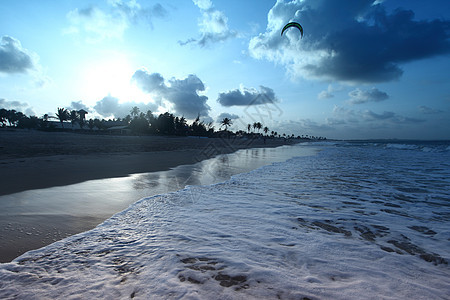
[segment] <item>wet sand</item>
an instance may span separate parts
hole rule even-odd
[[[286,144],[283,140],[267,140],[225,139],[214,139],[191,137],[156,137],[112,136],[0,130],[0,164],[3,169],[0,192],[0,206],[4,208],[0,216],[0,262],[7,262],[29,250],[36,249],[68,236],[91,229],[113,214],[122,210],[132,203],[143,197],[177,190],[188,184],[209,184],[227,179],[228,176],[260,166],[276,158],[266,158],[268,149]],[[234,153],[239,149],[248,149],[238,157],[244,157],[244,161],[235,161],[232,166],[218,154]],[[260,161],[253,166],[256,157]],[[214,160],[207,160],[212,157],[218,157]],[[224,174],[224,167],[228,169]]]
[[[274,147],[291,143],[282,139],[273,140],[253,139],[255,140],[241,139],[182,137],[140,136],[120,136],[28,131],[17,130],[13,131],[0,129],[0,165],[2,169],[0,196],[19,192],[27,190],[67,185],[95,179],[127,176],[131,174],[167,170],[178,165],[195,163],[220,154],[230,153],[240,149],[260,147]]]

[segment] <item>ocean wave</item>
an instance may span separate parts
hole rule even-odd
[[[416,298],[430,299],[445,298],[450,291],[448,282],[450,253],[446,243],[450,237],[448,232],[450,169],[442,167],[444,158],[422,151],[397,151],[393,148],[348,145],[344,147],[326,147],[316,156],[297,157],[234,176],[225,182],[207,186],[189,186],[177,192],[142,199],[123,212],[117,214],[93,230],[61,241],[44,248],[24,254],[12,263],[0,265],[0,298],[6,298],[94,298],[160,298],[295,299]]]

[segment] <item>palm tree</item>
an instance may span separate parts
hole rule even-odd
[[[221,124],[220,129],[223,125],[225,127],[225,131],[227,131],[227,127],[232,125],[232,123],[231,119],[230,119],[226,117],[221,121]]]
[[[131,121],[131,117],[132,116],[128,115],[122,120],[127,124],[129,124]]]
[[[60,121],[62,126],[64,129],[63,122],[69,119],[69,114],[67,109],[63,108],[58,108],[58,111],[56,115]]]
[[[145,116],[149,123],[150,123],[154,122],[155,118],[151,110],[148,110]]]
[[[264,127],[263,131],[264,131],[266,135],[267,135],[267,134],[269,130],[270,129],[266,126],[267,127]]]
[[[78,111],[77,111],[79,118],[79,124],[82,130],[83,126],[84,128],[85,122],[85,117],[87,113],[88,115],[88,112],[83,109],[82,109]]]
[[[79,117],[78,112],[76,110],[72,110],[70,113],[69,118],[70,119],[72,124],[72,129],[74,125],[77,121],[78,123]]]
[[[131,109],[130,113],[132,117],[136,118],[139,114],[140,111],[138,107],[136,106],[135,106]]]
[[[94,120],[93,119],[89,119],[88,124],[89,129],[92,130],[93,130],[93,129],[95,126]]]
[[[259,122],[258,122],[256,123],[255,124],[257,130],[258,128],[258,132],[261,130],[262,126],[263,125]]]
[[[250,131],[252,126],[253,125],[249,124],[247,126],[248,133],[250,133]]]

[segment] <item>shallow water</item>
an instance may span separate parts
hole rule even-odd
[[[235,299],[260,298],[303,299],[446,299],[450,293],[450,267],[450,231],[448,225],[450,218],[450,148],[446,145],[407,147],[384,143],[325,143],[297,146],[299,151],[309,147],[322,149],[317,155],[297,157],[236,176],[222,183],[205,186],[190,186],[180,191],[143,199],[91,231],[74,236],[39,250],[27,253],[11,263],[0,265],[0,297],[48,297],[173,298],[198,299],[210,298]]]
[[[193,165],[182,165],[167,171],[137,174],[126,177],[87,181],[83,183],[60,187],[28,191],[0,197],[0,241],[0,262],[8,262],[19,255],[29,250],[36,249],[68,236],[91,229],[116,213],[125,209],[131,204],[142,198],[176,191],[182,189],[187,185],[207,185],[227,180],[233,175],[249,171],[274,162],[283,161],[300,153],[289,145],[275,148],[261,148],[240,150],[234,153],[219,156],[205,160]],[[304,150],[301,155],[312,155],[312,149]]]

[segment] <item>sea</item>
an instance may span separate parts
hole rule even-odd
[[[0,299],[7,299],[219,299],[450,299],[450,142],[384,141],[330,141],[302,143],[289,147],[300,155],[241,173],[214,184],[192,184],[175,191],[142,198],[89,231],[68,237],[40,249],[27,252],[9,263],[0,264]]]

